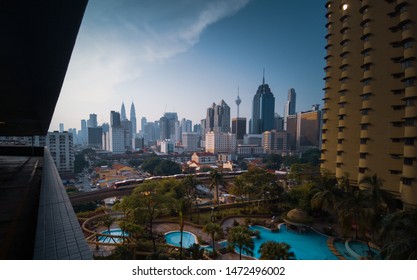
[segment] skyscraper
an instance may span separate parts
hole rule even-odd
[[[93,128],[97,127],[97,115],[95,114],[90,114],[89,116],[89,120],[87,122],[87,127],[89,127]]]
[[[251,129],[250,133],[255,134],[260,134],[265,131],[271,130],[274,128],[275,106],[275,98],[272,93],[270,89],[268,84],[265,84],[265,76],[264,74],[262,83],[259,87],[253,99],[252,110]]]
[[[122,102],[121,111],[121,120],[125,120],[127,119],[125,107],[124,102]]]
[[[295,115],[296,113],[295,107],[296,103],[296,93],[294,89],[292,88],[288,90],[288,95],[287,100],[285,104],[284,111],[284,130],[287,130],[287,117],[290,115]]]
[[[135,138],[137,131],[137,123],[135,107],[133,101],[132,102],[130,112],[130,119],[132,126],[132,138]]]
[[[226,133],[230,132],[230,108],[227,103],[223,100],[222,99],[218,105],[214,104],[213,102],[212,106],[207,109],[207,114],[205,122],[205,133],[212,131],[217,132],[221,132]]]
[[[119,112],[111,111],[110,116],[110,121],[111,123],[109,133],[109,143],[108,147],[109,151],[110,151],[115,154],[120,154],[125,152],[125,128],[121,125],[120,114]]]
[[[415,21],[417,14],[416,1],[379,1],[373,5],[368,5],[373,1],[345,1],[328,1],[326,5],[327,13],[327,35],[324,98],[322,133],[322,167],[339,177],[348,176],[352,185],[357,185],[364,176],[377,174],[384,182],[382,188],[392,193],[407,207],[417,207],[417,146],[417,97],[416,62],[417,52],[416,48],[417,28]]]

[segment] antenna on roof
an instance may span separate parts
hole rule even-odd
[[[265,68],[263,68],[263,86],[265,83]]]

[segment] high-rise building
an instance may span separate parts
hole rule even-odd
[[[327,35],[324,98],[322,133],[322,167],[339,177],[348,176],[352,185],[357,185],[364,176],[376,174],[384,181],[382,188],[392,193],[407,207],[417,207],[417,112],[416,108],[417,100],[416,60],[417,54],[417,5],[416,1],[372,1],[352,1],[326,1]]]
[[[130,119],[132,127],[131,129],[132,133],[132,138],[134,139],[138,131],[137,130],[137,123],[135,107],[133,101],[132,102],[130,112]]]
[[[95,114],[90,114],[89,116],[89,120],[87,122],[87,127],[89,127],[93,128],[97,127],[98,123],[97,125],[97,115]]]
[[[88,141],[88,136],[87,123],[85,119],[81,120],[81,133],[79,134],[80,138],[80,141],[81,145],[87,145]]]
[[[184,151],[189,151],[187,152],[194,151],[200,151],[199,146],[200,134],[195,132],[183,132],[182,135],[182,145],[184,149]]]
[[[161,117],[159,121],[160,127],[160,140],[170,139],[174,140],[177,138],[176,135],[176,125],[178,121],[178,117],[176,112],[166,112],[163,117]]]
[[[217,132],[228,133],[230,132],[230,108],[224,100],[221,100],[219,104],[213,103],[212,106],[207,109],[207,113],[205,121],[202,120],[202,124],[204,121],[204,132],[207,133],[211,131]]]
[[[113,111],[111,111],[110,116],[111,125],[110,125],[108,141],[106,141],[106,145],[109,151],[110,151],[115,154],[120,154],[125,152],[126,151],[125,146],[125,128],[121,125],[120,114],[120,113]]]
[[[253,99],[252,110],[251,128],[250,131],[251,134],[260,134],[266,131],[274,129],[275,105],[275,98],[268,84],[265,84],[265,76],[263,76],[263,80],[256,93]]]
[[[59,131],[60,133],[64,132],[64,125],[65,124],[61,123],[59,125]]]
[[[284,130],[287,130],[287,117],[290,115],[294,115],[296,112],[295,108],[296,104],[296,93],[294,89],[292,88],[288,90],[288,95],[287,100],[285,104],[284,111]]]
[[[262,145],[266,154],[279,154],[284,156],[288,154],[290,152],[289,141],[290,138],[288,133],[286,131],[282,131],[278,132],[274,130],[270,130],[272,131],[267,131],[263,133],[262,141]]]
[[[103,131],[102,127],[88,127],[88,146],[90,147],[101,148],[102,146],[102,137]]]
[[[53,132],[49,132],[46,136],[46,145],[48,148],[54,161],[60,175],[64,179],[73,178],[74,172],[74,161],[75,159],[73,141],[73,135],[69,133],[65,132],[61,133],[57,131]]]
[[[205,149],[206,152],[211,153],[234,153],[236,149],[236,135],[231,133],[224,133],[211,131],[206,134]]]
[[[246,133],[246,118],[232,118],[232,133],[236,135],[238,144],[242,144],[243,142],[244,136]]]
[[[126,120],[127,119],[125,106],[124,103],[125,102],[122,102],[121,109],[121,121],[124,120]]]

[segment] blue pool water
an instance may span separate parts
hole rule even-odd
[[[180,241],[181,235],[180,231],[173,231],[165,234],[165,239],[168,244],[180,247]],[[183,235],[182,233],[183,239],[183,246],[184,248],[188,248],[194,244],[195,243],[197,243],[196,240],[195,236],[189,232],[183,231]]]
[[[103,236],[99,236],[99,242],[106,243],[121,243],[123,242],[122,238],[112,237]],[[107,234],[117,236],[128,236],[128,234],[127,232],[123,232],[120,228],[113,228],[115,229],[111,229],[110,232],[107,230],[100,232],[103,234]]]
[[[260,232],[259,239],[254,237],[254,253],[253,257],[258,258],[261,256],[258,252],[260,245],[267,241],[284,242],[291,246],[290,251],[294,252],[296,259],[303,260],[336,260],[338,259],[329,249],[327,245],[327,237],[310,230],[302,234],[298,234],[293,232],[288,231],[285,225],[281,225],[279,232],[273,232],[261,226],[251,226],[250,230],[257,230]]]

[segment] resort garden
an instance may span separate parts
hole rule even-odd
[[[276,175],[255,167],[229,181],[225,180],[221,170],[211,170],[208,186],[212,194],[203,204],[198,179],[191,174],[182,179],[168,179],[148,181],[137,186],[131,194],[116,202],[112,209],[101,207],[94,211],[77,214],[97,259],[242,259],[246,258],[269,259],[417,259],[417,210],[397,210],[393,196],[383,189],[383,183],[377,175],[365,177],[360,181],[360,188],[350,186],[347,177],[337,179],[324,172],[318,174],[307,164],[295,164],[287,178],[298,183],[288,189]],[[220,203],[220,196],[225,193],[233,195],[236,199],[231,203]],[[168,241],[166,233],[173,233],[173,241]]]

